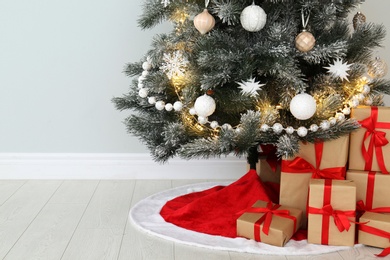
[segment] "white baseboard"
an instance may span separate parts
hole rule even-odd
[[[242,176],[246,171],[246,159],[232,156],[203,160],[184,160],[176,158],[172,159],[167,164],[161,164],[154,162],[148,154],[103,154],[95,153],[91,154],[79,153],[72,154],[54,153],[0,153],[0,179],[236,179]]]

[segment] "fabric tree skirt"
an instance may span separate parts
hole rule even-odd
[[[155,194],[140,201],[130,210],[129,217],[135,227],[148,234],[178,243],[211,249],[232,251],[268,255],[310,255],[321,254],[350,249],[350,247],[338,246],[328,246],[308,244],[306,240],[297,241],[291,240],[287,243],[285,247],[279,247],[273,246],[243,238],[230,238],[205,234],[184,229],[167,222],[160,216],[160,211],[167,201],[182,195],[205,190],[217,185],[227,185],[231,183],[200,183],[180,187],[168,190]],[[357,247],[363,245],[354,245]]]

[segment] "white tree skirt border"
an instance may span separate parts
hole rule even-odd
[[[211,183],[205,183],[193,184],[171,189],[155,194],[144,199],[137,203],[130,211],[129,218],[133,225],[145,233],[178,243],[194,246],[217,250],[221,250],[268,255],[312,255],[329,253],[341,250],[347,250],[351,247],[341,246],[326,246],[322,245],[308,244],[307,240],[297,241],[291,240],[283,247],[279,247],[273,246],[243,238],[230,238],[205,234],[181,228],[165,221],[159,213],[161,209],[167,201],[179,196],[190,193],[205,190],[217,185],[227,185],[231,183]],[[355,245],[356,248],[363,245]]]

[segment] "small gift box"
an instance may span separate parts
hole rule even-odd
[[[301,222],[302,210],[282,206],[271,202],[258,201],[252,206],[253,207],[243,211],[245,212],[237,219],[237,236],[245,237],[276,246],[284,246],[299,228]]]
[[[385,256],[388,254],[390,245],[390,215],[386,214],[377,213],[369,212],[365,212],[359,220],[360,224],[358,234],[358,243],[381,248],[386,248],[388,249],[377,256]]]
[[[256,171],[262,181],[265,182],[280,183],[281,165],[281,160],[277,157],[276,152],[276,146],[271,144],[267,144],[265,145],[259,145],[258,157],[258,161],[256,164]],[[249,163],[247,166],[248,170],[250,166]]]
[[[353,246],[355,241],[355,219],[356,197],[356,189],[355,185],[352,181],[332,180],[328,179],[324,180],[317,179],[315,180],[311,180],[310,185],[308,215],[308,243],[328,245]]]
[[[390,213],[390,196],[387,196],[388,191],[390,186],[390,174],[382,174],[378,172],[365,171],[353,170],[347,170],[346,180],[353,180],[356,186],[356,199],[358,202],[358,211],[369,211],[382,212],[382,213],[386,212]]]
[[[356,131],[352,132],[350,136],[351,140],[350,144],[349,165],[349,169],[371,171],[380,171],[383,173],[389,173],[390,157],[390,147],[389,143],[390,129],[390,107],[376,107],[362,106],[352,110],[351,117],[356,119],[362,126]]]
[[[305,227],[306,219],[306,212],[308,193],[309,183],[312,178],[333,179],[337,179],[344,180],[346,170],[345,166],[348,158],[349,136],[343,136],[335,140],[325,142],[311,143],[300,143],[300,150],[296,157],[289,160],[282,160],[280,192],[280,204],[290,207],[301,209],[304,213],[303,224]]]

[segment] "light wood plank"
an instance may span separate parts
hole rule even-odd
[[[250,254],[246,253],[230,252],[230,256],[231,260],[255,260],[259,259],[276,260],[286,260],[286,257],[284,256],[268,255]]]
[[[369,259],[381,259],[373,255],[375,254],[368,249],[371,247],[367,247],[363,246],[361,247],[353,248],[349,250],[341,251],[339,251],[339,253],[343,259],[348,260],[346,259],[363,260]]]
[[[152,237],[137,229],[128,221],[126,225],[126,228],[121,247],[119,258],[124,260],[131,259],[161,259],[156,257],[161,255],[165,259],[174,259],[173,242]],[[136,183],[132,200],[132,206],[141,200],[149,196],[158,192],[172,188],[172,182],[169,180],[137,180]],[[160,255],[156,254],[160,251]]]
[[[89,203],[94,192],[99,182],[98,180],[65,180],[50,200],[49,203],[80,203],[85,204]]]
[[[68,204],[47,204],[37,217],[21,237],[16,244],[7,255],[5,259],[27,259],[31,260],[36,259],[60,259],[73,233],[79,222],[87,204]]]
[[[127,227],[127,233],[128,234],[124,235],[118,260],[138,259],[147,260],[174,260],[174,243],[168,240],[163,239],[153,236],[147,234],[135,227],[130,222]]]
[[[128,180],[113,180],[111,181],[105,180],[100,182],[96,190],[80,223],[79,228],[89,228],[112,229],[124,229],[129,211],[135,182]]]
[[[49,181],[29,181],[24,185],[5,202],[0,208],[0,258],[2,259],[8,252],[34,219],[60,185],[62,181],[54,180]]]
[[[146,180],[136,180],[136,184],[131,204],[133,207],[136,203],[145,198],[156,193],[172,188],[172,181],[170,180],[152,180],[154,181]]]
[[[26,183],[26,180],[0,180],[0,206],[14,194],[20,187]]]
[[[343,259],[338,252],[331,252],[333,253],[315,255],[299,256],[287,256],[285,257],[289,260],[330,260],[328,259],[337,260],[343,260]]]
[[[192,246],[181,244],[176,243],[175,246],[175,257],[174,259],[197,260],[201,259],[214,260],[230,260],[231,258],[228,251],[217,250],[213,250],[199,247]],[[239,258],[242,259],[244,258]]]
[[[123,229],[119,229],[87,228],[83,228],[81,229],[77,229],[71,241],[62,258],[62,260],[90,260],[117,259],[120,247],[122,237]]]

